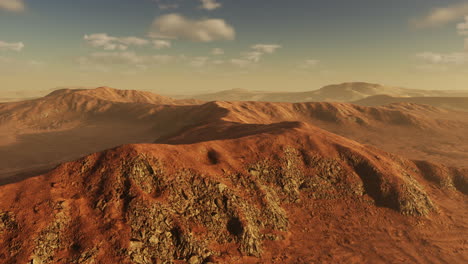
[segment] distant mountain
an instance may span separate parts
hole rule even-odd
[[[241,136],[244,132],[237,124],[264,125],[282,122],[292,122],[297,121],[308,123],[344,137],[413,159],[421,159],[433,161],[460,167],[468,167],[468,124],[468,113],[452,111],[425,105],[406,103],[402,103],[373,107],[360,106],[348,103],[324,102],[293,103],[249,102],[212,102],[204,105],[212,113],[217,113],[217,117],[210,119],[208,127],[197,125],[184,128],[172,135],[168,134],[155,142],[174,144],[178,143],[189,144],[198,140],[210,138],[220,139],[224,137],[227,128],[235,130]]]
[[[404,103],[387,106],[367,107],[344,103],[322,102],[298,103],[246,102],[213,102],[202,104],[187,104],[191,101],[180,101],[150,93],[134,91],[124,91],[108,88],[99,88],[84,90],[60,90],[38,99],[20,102],[0,104],[0,181],[20,177],[27,177],[32,172],[48,169],[61,162],[73,160],[87,154],[124,144],[143,143],[187,144],[202,140],[222,139],[229,130],[230,135],[242,136],[249,132],[244,128],[266,129],[267,124],[298,121],[314,125],[339,135],[414,159],[424,159],[462,167],[468,167],[467,140],[459,135],[468,134],[468,114],[450,111],[423,105]]]
[[[390,104],[395,103],[412,103],[423,104],[438,107],[455,110],[468,111],[468,97],[394,97],[386,95],[377,95],[352,102],[355,104],[365,106],[378,106]]]
[[[95,89],[62,89],[54,91],[43,97],[26,101],[6,103],[0,103],[0,119],[4,124],[10,122],[14,121],[16,125],[32,123],[37,127],[41,127],[42,123],[47,124],[51,121],[56,124],[60,123],[64,124],[91,116],[96,116],[103,115],[117,108],[124,108],[127,110],[120,113],[115,113],[116,118],[122,118],[128,115],[131,109],[135,109],[150,105],[192,105],[201,103],[201,101],[191,99],[185,100],[178,100],[148,92],[132,90],[120,90],[107,87],[100,87]]]
[[[414,97],[437,96],[451,96],[455,97],[462,96],[468,96],[468,91],[448,91],[422,90],[392,87],[362,82],[352,82],[326,86],[318,90],[303,92],[273,92],[251,91],[243,89],[235,89],[222,91],[214,93],[192,96],[192,98],[207,101],[254,101],[277,102],[308,102],[313,101],[317,102],[321,101],[336,102],[350,102],[366,98],[370,96],[378,95],[382,94],[399,97]]]
[[[99,87],[94,89],[63,89],[55,90],[45,97],[51,97],[55,98],[58,96],[64,97],[65,96],[85,96],[90,97],[101,100],[113,102],[132,103],[146,103],[155,104],[178,105],[184,105],[197,104],[201,102],[199,101],[187,99],[177,100],[169,97],[163,96],[150,92],[145,91],[129,90],[121,90],[108,87]]]
[[[213,102],[194,104],[144,92],[119,90],[103,87],[89,90],[60,90],[35,100],[0,104],[0,263],[145,263],[277,263],[370,263],[431,262],[466,263],[468,259],[461,247],[466,242],[468,222],[466,206],[468,190],[468,113],[411,103],[399,103],[374,107],[335,102],[280,103],[266,102]],[[367,93],[371,88],[360,90],[350,87],[352,93]]]
[[[6,175],[16,175],[27,171],[49,168],[59,162],[66,161],[97,151],[123,144],[149,142],[166,133],[171,133],[205,117],[194,111],[190,111],[194,106],[195,100],[176,100],[147,92],[118,90],[106,87],[92,89],[62,89],[55,91],[44,97],[25,101],[6,103],[0,103],[0,170],[0,179]]]

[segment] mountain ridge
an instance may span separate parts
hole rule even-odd
[[[386,94],[396,96],[414,97],[421,96],[468,96],[468,91],[421,90],[387,86],[372,83],[360,82],[349,82],[345,83],[328,85],[317,90],[297,92],[277,92],[255,91],[251,91],[243,89],[234,89],[199,95],[191,96],[191,98],[207,101],[247,101],[292,102],[322,101],[337,102],[350,102],[359,100],[370,96]]]
[[[468,111],[468,97],[395,97],[387,95],[376,95],[352,102],[355,104],[365,106],[374,106],[385,105],[395,103],[410,103],[423,104],[432,106],[437,107],[450,109],[460,111]]]
[[[260,261],[275,263],[321,262],[334,260],[339,263],[349,263],[349,251],[361,261],[373,262],[381,258],[396,260],[409,256],[418,261],[429,259],[443,259],[456,262],[465,259],[463,253],[455,250],[466,234],[466,211],[454,209],[465,199],[462,193],[467,184],[468,172],[438,165],[416,164],[407,160],[335,135],[305,123],[294,122],[268,125],[268,129],[258,131],[244,124],[244,130],[253,131],[250,135],[234,136],[237,132],[228,129],[223,139],[178,145],[145,144],[127,145],[87,156],[76,161],[65,163],[49,173],[18,183],[0,187],[0,232],[1,240],[0,255],[6,257],[8,262],[57,263],[86,263],[90,261],[113,263],[190,262],[254,263]],[[372,244],[374,253],[369,256],[369,240],[377,237],[380,242]],[[451,242],[440,242],[441,237],[446,238],[449,229],[457,234],[450,233]],[[405,251],[391,250],[388,246],[405,245]],[[320,236],[321,243],[309,235],[312,232]],[[332,248],[341,249],[329,255]],[[444,253],[434,249],[443,247]],[[338,237],[349,241],[344,244]],[[451,229],[456,221],[456,230]]]
[[[172,144],[178,142],[192,143],[201,139],[212,140],[212,133],[216,130],[219,139],[227,130],[236,130],[239,135],[243,135],[244,124],[259,131],[269,129],[269,124],[289,122],[305,122],[339,135],[414,159],[423,159],[463,167],[467,166],[466,142],[460,135],[468,134],[468,114],[423,105],[404,103],[374,107],[357,106],[347,103],[279,103],[257,102],[211,102],[199,105],[163,105],[147,103],[136,103],[104,100],[68,91],[61,91],[43,100],[39,100],[0,105],[0,154],[5,157],[0,161],[0,182],[10,182],[14,177],[25,178],[61,162],[72,160],[87,154],[124,144],[147,143],[155,142]]]

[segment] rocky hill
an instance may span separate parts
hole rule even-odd
[[[343,103],[294,103],[240,102],[213,102],[197,105],[163,105],[155,103],[131,102],[131,97],[135,101],[147,98],[146,94],[121,98],[118,93],[110,96],[107,89],[99,88],[95,90],[71,91],[60,91],[41,99],[0,105],[0,157],[0,184],[28,177],[48,170],[59,163],[73,160],[88,154],[125,144],[146,143],[192,143],[202,140],[223,139],[227,130],[234,131],[240,135],[245,134],[244,125],[260,129],[274,123],[291,122],[299,121],[313,125],[339,135],[414,159],[423,159],[447,164],[452,166],[467,167],[468,144],[465,136],[468,132],[468,114],[441,109],[425,105],[403,103],[376,107],[366,107]],[[213,135],[210,130],[218,132]]]
[[[426,162],[413,162],[349,140],[301,122],[286,122],[267,125],[239,125],[240,129],[225,129],[225,138],[186,145],[153,144],[124,146],[85,157],[79,160],[61,165],[49,173],[0,188],[0,257],[7,263],[292,263],[332,262],[336,263],[365,262],[427,262],[440,261],[462,263],[468,260],[463,244],[468,234],[467,212],[465,207],[468,182],[467,171]]]

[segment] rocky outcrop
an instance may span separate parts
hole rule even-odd
[[[279,252],[286,252],[290,244],[310,243],[303,238],[332,228],[331,221],[339,217],[346,225],[338,224],[340,233],[358,232],[365,234],[379,231],[370,224],[362,226],[355,221],[379,221],[388,217],[401,221],[428,222],[439,210],[438,201],[430,179],[444,178],[439,171],[446,171],[442,165],[438,170],[365,146],[302,123],[293,126],[281,126],[273,135],[266,131],[243,137],[185,145],[129,145],[90,155],[77,161],[63,164],[48,174],[8,186],[3,186],[0,196],[0,256],[8,263],[74,263],[78,264],[91,263],[239,263],[262,260],[269,262],[275,253],[275,263],[301,263],[300,257],[287,261],[287,256],[278,256]],[[351,241],[340,240],[334,244],[341,248],[352,247]],[[453,184],[458,186],[464,172],[456,171],[460,174],[452,177]],[[355,220],[352,214],[358,214],[363,219]],[[451,188],[456,198],[458,188]],[[308,254],[300,253],[302,258]]]

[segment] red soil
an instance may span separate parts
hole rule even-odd
[[[236,127],[240,124],[249,124],[253,126],[293,121],[299,121],[309,123],[329,131],[366,144],[413,159],[423,159],[459,167],[468,167],[468,113],[450,111],[423,105],[405,103],[379,107],[365,107],[342,103],[309,103],[213,102],[201,105],[180,105],[194,102],[180,101],[145,92],[116,90],[109,88],[98,88],[93,90],[59,90],[43,98],[23,102],[0,104],[0,176],[0,184],[31,176],[51,168],[61,162],[70,161],[88,154],[124,144],[160,142],[180,143],[195,142],[212,139],[205,136],[204,128],[215,129],[219,132]],[[216,138],[224,138],[221,132]],[[199,135],[195,136],[195,129]]]
[[[465,263],[468,259],[466,244],[468,229],[466,202],[467,171],[426,163],[414,163],[330,133],[307,124],[298,122],[267,125],[244,125],[243,129],[225,130],[225,139],[186,145],[129,145],[89,156],[75,162],[66,163],[49,173],[14,184],[0,187],[0,211],[4,213],[5,225],[0,246],[0,256],[8,263],[24,263],[32,259],[57,263],[84,263],[83,254],[100,263],[139,263],[157,263],[158,256],[148,262],[138,262],[140,256],[153,256],[147,251],[132,251],[136,243],[141,247],[150,249],[151,244],[132,231],[135,204],[146,204],[141,208],[175,208],[184,198],[177,196],[181,189],[186,190],[190,209],[168,213],[172,235],[171,258],[182,261],[194,260],[221,263],[447,263]],[[227,203],[226,220],[220,211],[219,225],[205,226],[204,216],[215,221],[208,206],[196,207],[206,198],[215,199],[222,184],[225,197],[241,197],[240,206],[233,201]],[[283,211],[287,224],[284,229],[259,225],[268,220],[249,211],[242,203],[264,210]],[[239,217],[240,234],[230,229],[229,222]],[[206,256],[195,249],[201,243]],[[217,137],[218,133],[214,130],[205,137]],[[266,238],[256,236],[257,228]],[[241,249],[248,237],[247,249]],[[153,250],[164,250],[156,245]],[[143,163],[132,163],[133,159]],[[264,194],[254,189],[260,188]]]
[[[6,263],[199,263],[468,263],[468,216],[466,196],[468,192],[468,170],[457,168],[466,166],[468,114],[415,104],[398,104],[381,107],[366,107],[337,103],[303,103],[213,102],[200,105],[155,105],[159,97],[135,92],[118,92],[104,87],[94,91],[61,91],[33,101],[0,105],[0,132],[14,136],[0,148],[4,176],[13,168],[30,170],[39,168],[27,164],[46,164],[45,169],[56,163],[90,151],[126,143],[159,143],[125,145],[63,164],[47,173],[0,187],[0,263]],[[389,150],[418,161],[390,154]],[[452,147],[452,155],[443,153]],[[447,160],[444,165],[432,162]],[[54,148],[44,147],[55,142]],[[10,182],[21,180],[9,177]]]

